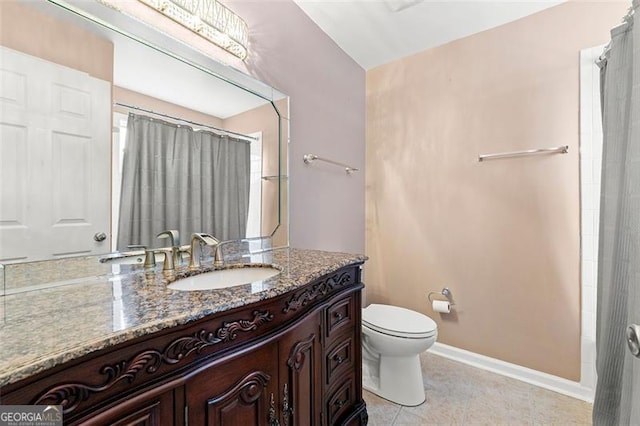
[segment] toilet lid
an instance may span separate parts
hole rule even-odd
[[[378,304],[372,304],[362,310],[362,321],[364,325],[372,329],[383,333],[401,337],[416,338],[421,338],[433,336],[437,330],[437,324],[429,317],[420,313],[404,308],[394,306]]]

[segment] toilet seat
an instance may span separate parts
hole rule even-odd
[[[437,334],[437,324],[429,317],[420,313],[404,308],[394,306],[378,304],[372,304],[362,310],[362,322],[364,326],[381,333],[396,337],[420,339],[432,337]]]

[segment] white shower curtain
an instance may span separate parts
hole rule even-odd
[[[195,232],[209,233],[221,240],[245,238],[248,213],[250,178],[250,145],[247,141],[204,131],[194,131],[191,127],[179,125],[135,114],[129,114],[123,169],[117,250],[126,250],[128,245],[143,245],[149,247],[158,247],[163,242],[156,239],[156,235],[164,230],[175,229],[179,231],[183,242],[187,242],[190,235]]]
[[[612,30],[612,40],[600,64],[601,68],[604,146],[603,157],[598,273],[597,355],[596,364],[598,376],[593,414],[594,425],[640,425],[640,359],[633,356],[627,346],[627,329],[630,324],[640,324],[640,27],[633,22],[639,4],[638,0],[634,0],[633,11],[625,19],[625,24]]]

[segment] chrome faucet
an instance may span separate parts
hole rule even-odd
[[[216,253],[218,249],[217,248],[221,242],[214,237],[208,234],[202,233],[193,233],[191,239],[190,254],[190,258],[189,269],[195,269],[200,267],[200,260],[202,252],[202,244],[205,244],[215,248]]]
[[[182,262],[182,256],[180,246],[180,239],[178,230],[167,230],[158,234],[157,237],[162,239],[169,238],[170,240],[171,255],[173,259],[172,266],[181,266]],[[164,265],[167,266],[167,263]]]

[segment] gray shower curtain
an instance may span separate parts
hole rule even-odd
[[[149,247],[158,247],[164,245],[155,236],[164,230],[179,229],[183,244],[188,242],[192,232],[207,232],[222,240],[245,238],[248,213],[250,177],[250,144],[246,141],[205,131],[194,131],[191,127],[179,125],[136,114],[129,114],[123,163],[122,185],[118,232],[118,250],[125,250],[128,245],[139,244]]]
[[[612,30],[612,39],[608,49],[600,63],[603,116],[603,131],[604,141],[600,222],[597,323],[597,383],[593,414],[594,425],[640,425],[640,359],[633,357],[627,347],[626,336],[627,326],[633,323],[640,324],[640,28],[632,22],[639,3],[635,0],[633,4],[634,12],[627,17],[625,24]]]

